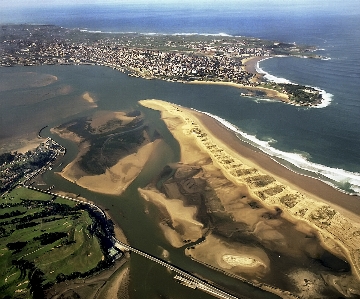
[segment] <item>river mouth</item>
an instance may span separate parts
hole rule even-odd
[[[70,75],[75,69],[75,80],[79,86],[75,86],[74,91],[78,96],[79,110],[76,114],[62,115],[49,121],[45,118],[45,124],[50,126],[41,133],[45,136],[51,136],[67,148],[67,153],[61,165],[57,165],[54,170],[59,171],[75,158],[77,151],[77,145],[50,134],[49,129],[54,126],[77,117],[90,115],[93,111],[103,109],[116,111],[123,108],[129,110],[134,108],[142,110],[149,126],[149,131],[153,136],[158,134],[162,135],[162,143],[153,159],[143,169],[137,178],[126,190],[121,196],[107,195],[89,191],[63,179],[52,172],[46,173],[43,180],[50,186],[55,185],[57,190],[62,190],[88,198],[108,210],[112,218],[124,231],[131,245],[160,257],[164,250],[169,252],[169,260],[180,266],[184,265],[190,271],[194,272],[251,298],[269,298],[271,294],[242,284],[239,287],[239,281],[228,277],[207,267],[192,261],[184,255],[184,248],[176,249],[170,245],[158,228],[159,211],[153,205],[146,203],[139,197],[138,188],[144,188],[162,171],[165,166],[180,161],[179,145],[160,118],[160,113],[139,107],[136,100],[143,98],[147,92],[155,94],[163,87],[163,82],[154,82],[154,88],[157,92],[146,90],[138,95],[124,87],[125,91],[115,88],[110,92],[99,90],[95,92],[99,97],[98,108],[89,108],[88,103],[82,102],[81,97],[84,91],[90,89],[88,83],[84,83],[84,75],[77,77],[84,69],[80,67],[61,67],[62,71],[57,70],[61,82],[61,76]],[[300,258],[294,254],[283,254],[278,245],[274,244],[260,245],[260,241],[249,233],[245,227],[240,227],[238,232],[232,236],[235,242],[241,242],[245,245],[261,247],[268,255],[272,271],[263,278],[269,283],[289,287],[284,273],[290,269],[297,271],[299,260],[306,260],[302,267],[345,273],[348,268],[334,267],[337,258],[330,255],[330,262],[325,262],[314,257],[318,247],[314,245],[309,247],[306,252],[301,253]],[[131,283],[133,291],[131,298],[158,298],[159,294],[165,294],[169,297],[175,298],[171,288],[162,287],[162,279],[168,282],[176,291],[179,298],[187,297],[192,298],[194,294],[173,282],[172,275],[144,260],[140,257],[133,257],[131,263],[131,270],[134,275]],[[295,243],[301,243],[305,239],[310,239],[314,236],[302,235],[290,224],[282,224],[279,229],[281,234],[291,236],[296,232]],[[95,67],[90,69],[98,72],[99,77],[104,73],[105,80],[113,79],[114,71]],[[130,79],[132,87],[139,87],[142,80],[124,77],[124,86]],[[220,237],[228,237],[230,231],[225,228],[216,233]],[[117,98],[120,92],[126,93],[122,102]],[[57,100],[66,99],[70,104],[71,98],[67,94]],[[148,281],[146,287],[138,286],[141,280]],[[39,128],[35,121],[34,125],[36,134]],[[148,273],[147,277],[142,276],[145,268]],[[201,293],[198,298],[210,298]],[[55,108],[46,105],[48,112]],[[183,96],[180,92],[176,96],[179,100]],[[253,211],[250,203],[247,203],[249,211]],[[101,100],[99,94],[103,93],[105,99]],[[168,94],[163,94],[163,98],[169,98]],[[59,102],[56,107],[62,107]],[[329,269],[329,265],[335,269]]]

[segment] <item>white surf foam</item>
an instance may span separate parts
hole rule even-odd
[[[260,62],[274,57],[267,57],[263,59],[258,61],[256,65],[256,71],[259,73],[263,74],[265,79],[272,82],[280,84],[297,84],[285,78],[277,77],[263,70],[260,66]],[[319,91],[322,96],[323,99],[321,104],[316,106],[312,106],[315,108],[324,108],[330,105],[333,97],[333,94],[329,93],[322,89],[321,88],[308,85],[305,85],[306,87],[310,87],[315,89]],[[285,56],[275,56],[278,57],[287,57]]]
[[[226,127],[242,137],[248,143],[258,148],[265,153],[272,157],[286,161],[297,168],[312,173],[311,177],[321,180],[330,185],[346,193],[355,194],[360,195],[360,173],[356,172],[351,172],[343,169],[330,167],[309,161],[304,154],[292,153],[279,150],[271,146],[271,143],[274,143],[274,140],[267,141],[259,140],[256,136],[248,134],[242,131],[236,126],[224,119],[206,112],[202,112],[218,121]],[[276,162],[281,163],[275,159],[274,159]],[[293,169],[289,168],[289,169],[294,171]]]

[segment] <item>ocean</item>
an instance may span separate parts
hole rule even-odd
[[[190,85],[156,80],[146,80],[127,76],[113,69],[97,66],[50,66],[0,69],[0,76],[15,75],[22,71],[53,75],[58,78],[57,82],[43,89],[45,102],[35,101],[39,95],[35,89],[17,91],[15,95],[9,91],[0,93],[0,137],[27,130],[27,124],[34,118],[32,129],[37,134],[38,129],[45,125],[50,125],[43,133],[49,135],[49,128],[74,118],[93,113],[80,98],[86,90],[97,99],[98,110],[144,109],[137,105],[137,101],[146,98],[156,98],[172,102],[210,114],[236,133],[242,139],[266,152],[281,163],[298,172],[324,180],[345,192],[360,193],[360,16],[359,4],[347,9],[339,6],[334,9],[319,5],[283,8],[278,6],[254,5],[260,1],[253,0],[246,5],[237,5],[238,1],[232,1],[230,6],[217,9],[197,6],[179,7],[125,5],[19,8],[0,9],[0,23],[20,23],[49,24],[92,31],[113,32],[137,32],[147,34],[212,34],[219,38],[228,36],[247,36],[316,46],[323,59],[309,59],[293,57],[278,57],[261,61],[257,68],[271,80],[291,82],[312,86],[322,90],[328,101],[320,108],[304,108],[288,105],[274,100],[241,97],[238,89],[227,86]],[[168,163],[174,162],[180,156],[174,140],[162,149],[158,159],[119,197],[101,195],[81,188],[48,171],[43,180],[66,191],[82,195],[108,209],[116,223],[119,223],[132,245],[160,257],[164,248],[170,253],[170,260],[176,265],[186,265],[186,269],[250,298],[277,298],[277,296],[258,290],[197,263],[185,257],[183,248],[173,249],[159,231],[156,221],[156,211],[149,206],[138,196],[137,187],[143,187],[150,181],[153,173],[157,173]],[[132,254],[130,292],[132,298],[213,298],[207,294],[185,288],[177,284],[170,273],[151,262]],[[289,260],[285,264],[278,263],[278,254],[268,251],[273,270],[279,283],[287,283],[281,273],[295,265]],[[77,150],[75,145],[63,140],[68,152],[65,158],[64,165],[76,156]],[[13,106],[12,99],[27,99],[31,96],[34,102]],[[166,129],[161,121],[155,120],[158,131],[165,136]],[[58,91],[49,100],[45,97],[52,87]],[[313,260],[304,260],[303,268],[313,267]],[[146,111],[155,119],[158,114],[153,111]],[[150,209],[150,216],[144,213],[145,207]],[[70,94],[62,94],[65,86]]]
[[[360,10],[358,6],[348,7],[344,4],[342,9],[318,5],[290,6],[286,7],[261,5],[259,1],[252,5],[247,2],[241,6],[239,1],[230,2],[228,7],[217,8],[198,5],[179,6],[151,5],[83,5],[67,7],[52,6],[19,9],[7,8],[0,13],[1,23],[20,23],[53,24],[69,28],[78,28],[91,31],[112,32],[135,32],[147,34],[212,34],[218,36],[250,36],[267,39],[317,46],[316,54],[321,55],[323,59],[310,59],[290,57],[270,58],[259,63],[258,68],[270,80],[281,82],[291,82],[315,87],[321,90],[326,100],[322,108],[301,108],[267,100],[254,99],[250,103],[239,96],[236,100],[231,98],[197,99],[195,103],[184,98],[178,103],[212,114],[224,123],[229,122],[231,128],[244,138],[290,168],[321,179],[349,193],[360,193],[360,94],[359,90],[360,82]]]

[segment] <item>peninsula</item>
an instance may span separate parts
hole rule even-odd
[[[319,181],[298,175],[286,169],[262,154],[254,151],[241,144],[234,134],[222,127],[214,120],[202,114],[186,108],[159,100],[144,100],[140,102],[143,106],[160,111],[164,121],[181,146],[181,164],[164,171],[162,179],[163,187],[151,185],[139,191],[145,199],[154,203],[164,214],[164,221],[159,225],[165,236],[174,247],[181,247],[185,243],[202,241],[198,244],[189,246],[186,250],[186,254],[193,259],[235,277],[246,278],[256,283],[260,280],[259,287],[269,290],[275,287],[272,291],[284,298],[293,298],[279,285],[271,283],[267,275],[268,271],[285,272],[286,280],[292,279],[296,286],[289,291],[302,298],[313,298],[320,295],[324,290],[333,288],[345,296],[359,295],[360,267],[360,238],[359,211],[342,205],[346,201],[355,203],[353,198],[330,187]],[[351,274],[327,272],[323,269],[302,269],[304,265],[300,263],[296,271],[290,268],[284,269],[271,258],[268,250],[279,253],[277,260],[285,263],[288,256],[296,257],[304,264],[307,256],[317,260],[326,250],[346,263],[351,269]],[[252,244],[260,243],[264,245],[245,245],[244,240],[256,239]],[[311,289],[301,284],[302,279],[313,285]]]

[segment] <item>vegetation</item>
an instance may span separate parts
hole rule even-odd
[[[69,124],[65,124],[61,126],[83,138],[91,145],[88,150],[81,158],[79,162],[81,169],[90,174],[94,174],[95,175],[105,173],[106,169],[111,167],[117,163],[122,158],[135,152],[140,145],[145,141],[144,130],[146,130],[146,126],[144,126],[143,120],[140,116],[140,112],[135,111],[127,115],[137,117],[132,121],[124,126],[120,120],[112,119],[95,129],[91,127],[87,118],[82,118]]]
[[[88,210],[86,206],[24,188],[19,187],[0,198],[0,205],[2,212],[0,227],[0,290],[2,298],[42,298],[44,289],[56,282],[77,277],[85,277],[111,264],[111,260],[107,258],[106,252],[111,244],[105,241],[108,236],[103,224],[94,211]]]
[[[304,106],[315,105],[321,103],[322,97],[321,93],[317,90],[311,87],[300,85],[295,84],[277,83],[265,83],[263,86],[267,88],[273,89],[286,94],[289,96],[289,100],[295,104]]]
[[[4,164],[5,163],[9,163],[13,161],[16,155],[11,153],[2,153],[4,154],[0,154],[0,165]]]

